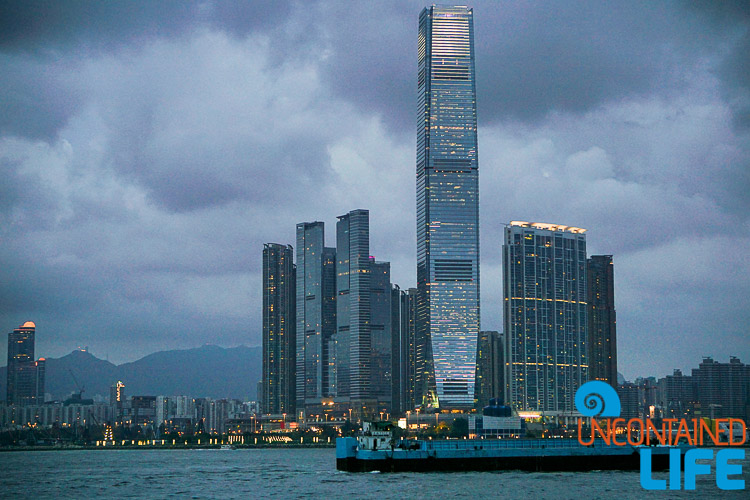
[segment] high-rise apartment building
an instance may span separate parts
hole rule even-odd
[[[329,341],[334,332],[335,318],[335,279],[332,280],[335,249],[325,247],[324,222],[297,223],[296,232],[296,405],[296,414],[303,413],[306,405],[318,405],[324,397],[328,396],[330,367],[328,356]]]
[[[588,349],[589,379],[604,381],[617,388],[616,318],[614,296],[614,279],[613,260],[611,255],[593,255],[587,261],[587,294],[588,316]]]
[[[6,400],[8,404],[23,405],[29,405],[40,404],[44,402],[45,371],[45,359],[34,361],[35,343],[35,323],[28,321],[8,334],[7,363],[7,385]]]
[[[396,415],[402,415],[408,410],[412,410],[416,407],[414,398],[415,380],[415,361],[416,357],[415,346],[416,306],[416,289],[401,290],[399,286],[394,284],[391,291],[391,310],[392,320],[391,324],[392,346],[392,399],[391,414]]]
[[[681,370],[675,369],[672,374],[658,380],[658,396],[655,403],[661,408],[665,417],[674,418],[691,418],[697,403],[696,392],[692,377],[683,375]]]
[[[371,375],[371,354],[372,346],[370,316],[371,312],[370,295],[371,280],[369,250],[369,210],[359,209],[338,217],[336,237],[337,246],[336,251],[336,305],[335,364],[337,385],[336,390],[337,398],[348,398],[354,401],[371,399],[370,389]]]
[[[418,124],[416,174],[417,188],[417,255],[418,309],[417,336],[423,340],[425,349],[418,397],[423,397],[430,405],[450,408],[470,408],[474,402],[476,343],[480,325],[479,246],[479,207],[476,100],[472,9],[465,7],[447,7],[431,6],[422,11],[419,22],[418,47]]]
[[[705,357],[697,369],[692,369],[692,378],[695,385],[695,393],[700,404],[702,417],[719,418],[740,418],[750,421],[750,366],[741,362],[739,358],[731,356],[728,363],[720,363],[709,357]]]
[[[262,412],[272,414],[294,414],[296,398],[295,384],[296,344],[296,269],[293,262],[294,254],[292,246],[273,243],[266,243],[263,250],[262,346],[263,350],[262,369]]]
[[[504,393],[504,382],[503,377],[505,368],[504,349],[504,336],[498,331],[481,331],[478,338],[477,355],[476,396],[477,408],[481,409],[490,404],[490,399],[503,399]]]
[[[111,386],[110,387],[110,405],[121,407],[126,400],[125,389],[125,385],[122,381],[118,381]]]
[[[507,356],[505,380],[506,403],[522,410],[553,411],[574,411],[574,395],[578,387],[588,379],[588,367],[586,345],[587,336],[586,273],[586,248],[585,229],[553,224],[512,221],[505,229],[505,239],[503,247],[505,350]]]

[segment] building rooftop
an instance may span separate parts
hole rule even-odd
[[[544,230],[578,233],[578,234],[586,232],[587,230],[582,228],[557,224],[537,222],[515,221],[511,221],[510,224],[512,226],[525,227]]]

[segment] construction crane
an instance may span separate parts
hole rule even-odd
[[[71,369],[68,369],[69,372],[74,381],[75,385],[79,392],[77,394],[74,392],[71,397],[70,400],[76,402],[80,402],[82,399],[82,395],[84,391],[84,387],[80,385],[73,372]]]

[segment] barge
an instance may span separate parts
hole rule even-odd
[[[666,470],[669,466],[669,453],[672,446],[612,446],[599,439],[589,446],[582,445],[575,439],[482,439],[394,440],[390,424],[371,423],[365,422],[362,430],[357,438],[352,437],[338,438],[336,444],[337,470],[356,472],[489,471],[499,470],[544,471],[640,470],[640,449],[647,448],[651,450],[651,470]],[[682,457],[686,449],[679,447]]]

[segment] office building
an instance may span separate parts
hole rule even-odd
[[[503,250],[504,326],[507,357],[505,379],[506,403],[520,410],[553,411],[571,411],[575,409],[574,396],[578,387],[588,380],[586,341],[587,334],[586,275],[586,248],[585,229],[553,224],[514,221],[506,226]]]
[[[471,408],[474,402],[476,344],[480,326],[479,220],[476,100],[472,9],[465,7],[447,7],[431,6],[422,11],[419,21],[418,46],[418,124],[416,170],[417,196],[417,279],[418,283],[417,332],[425,350],[419,380],[419,395],[427,406],[446,408]]]
[[[45,362],[44,358],[35,361],[35,323],[28,321],[23,324],[8,334],[7,363],[7,377],[6,400],[9,405],[32,405],[44,403],[45,381]]]
[[[335,260],[335,250],[325,247],[324,222],[306,222],[297,224],[296,229],[296,375],[296,414],[304,413],[305,405],[318,405],[328,394],[330,384],[328,379],[329,373],[328,352],[329,342],[335,323],[335,292],[331,278],[332,264]]]
[[[266,243],[263,249],[263,266],[262,341],[263,355],[261,400],[263,413],[276,414],[288,413],[292,416],[295,412],[296,393],[295,388],[296,340],[295,336],[296,326],[296,271],[293,261],[294,255],[292,246],[273,243]]]
[[[613,260],[611,255],[593,255],[587,261],[587,294],[588,316],[588,346],[589,380],[605,381],[617,389],[616,318],[614,296],[614,281]]]

